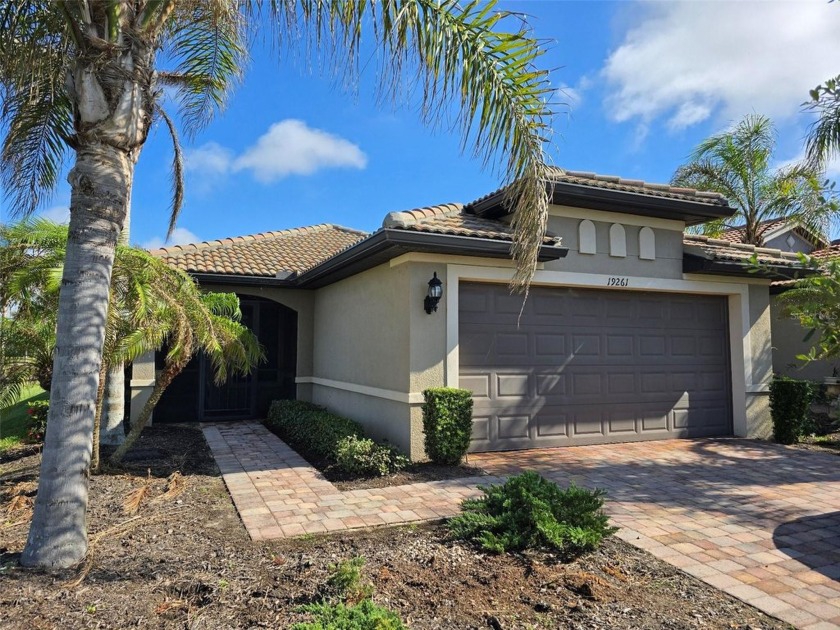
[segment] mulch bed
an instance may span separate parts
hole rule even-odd
[[[454,466],[448,466],[427,462],[413,463],[402,470],[385,476],[365,476],[351,475],[336,468],[330,461],[304,450],[296,449],[299,455],[305,459],[311,466],[323,474],[325,478],[336,486],[341,491],[378,488],[411,484],[416,483],[487,475],[485,471],[477,467],[469,466],[468,459],[465,464]],[[276,434],[278,433],[271,425],[265,425],[268,430]]]
[[[333,563],[357,556],[365,557],[364,578],[373,584],[375,601],[393,608],[414,629],[527,628],[756,628],[773,629],[790,627],[617,539],[609,538],[600,550],[568,565],[544,554],[497,556],[484,554],[467,545],[448,540],[443,525],[388,528],[254,544],[247,536],[196,426],[149,428],[140,446],[154,459],[129,461],[126,468],[91,478],[89,523],[91,534],[112,530],[92,548],[92,562],[83,581],[74,585],[80,571],[41,572],[17,566],[28,524],[7,526],[25,517],[25,507],[8,513],[12,489],[34,482],[40,455],[30,454],[0,466],[0,512],[6,523],[0,526],[0,628],[40,629],[45,628],[285,628],[307,617],[295,610],[322,589]],[[125,514],[122,506],[133,490],[148,486],[136,517]],[[175,470],[184,474],[179,492],[164,496]],[[121,529],[113,526],[132,520]]]

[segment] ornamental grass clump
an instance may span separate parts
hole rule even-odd
[[[473,542],[485,550],[497,553],[521,551],[528,549],[541,549],[559,552],[566,560],[597,548],[603,539],[618,530],[609,525],[609,518],[603,511],[605,492],[599,489],[591,490],[572,485],[564,489],[531,470],[510,478],[503,485],[492,485],[484,489],[484,496],[462,502],[462,513],[449,521],[449,530],[456,538]]]

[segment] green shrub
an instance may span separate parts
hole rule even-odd
[[[364,476],[369,475],[384,476],[402,469],[410,463],[408,458],[394,449],[385,445],[378,444],[369,438],[359,438],[355,436],[349,436],[337,442],[335,457],[336,467],[347,474]]]
[[[29,418],[27,429],[27,441],[32,442],[43,442],[45,436],[46,430],[49,407],[49,401],[34,401],[28,404],[27,414]]]
[[[365,563],[365,558],[360,556],[347,560],[343,560],[337,564],[329,566],[331,572],[326,582],[325,590],[328,597],[338,599],[342,601],[358,601],[370,597],[372,593],[372,585],[368,583],[363,583],[361,571]]]
[[[265,424],[293,448],[305,456],[311,456],[331,463],[339,470],[351,475],[384,475],[406,467],[409,462],[408,458],[392,447],[379,444],[366,437],[360,424],[330,412],[306,401],[272,401]]]
[[[361,438],[364,434],[362,427],[356,422],[329,412],[323,408],[307,402],[280,400],[271,403],[266,422],[285,441],[294,448],[324,459],[334,459],[339,441],[350,436]]]
[[[317,603],[302,606],[298,610],[309,613],[315,616],[315,620],[311,622],[299,623],[292,626],[292,630],[407,630],[398,615],[389,609],[374,604],[369,598],[354,606],[347,606],[343,604]]]
[[[510,478],[502,485],[492,485],[485,489],[483,497],[464,501],[462,505],[462,514],[449,520],[449,529],[455,537],[474,542],[486,550],[498,553],[528,549],[549,549],[557,551],[568,558],[596,548],[604,538],[618,530],[609,526],[609,518],[603,511],[605,492],[598,489],[593,491],[573,485],[564,490],[531,470]]]
[[[792,444],[797,442],[803,434],[807,420],[810,406],[813,395],[813,384],[807,381],[802,381],[776,375],[770,385],[770,405],[774,439],[781,444]]]
[[[471,438],[473,401],[471,391],[453,388],[432,388],[424,391],[423,420],[426,453],[433,462],[446,465],[458,465],[467,452]]]

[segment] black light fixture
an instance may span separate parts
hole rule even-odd
[[[443,283],[437,276],[437,272],[434,272],[433,278],[428,281],[428,291],[424,301],[424,307],[427,314],[437,311],[438,304],[443,294]]]

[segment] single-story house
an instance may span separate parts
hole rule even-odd
[[[706,436],[769,437],[768,386],[773,369],[770,304],[770,282],[791,277],[799,265],[796,254],[685,234],[685,227],[732,215],[733,209],[717,194],[558,169],[547,184],[551,197],[548,228],[528,299],[509,290],[514,267],[510,258],[511,218],[502,189],[465,205],[454,203],[388,214],[379,229],[370,234],[333,225],[320,225],[160,249],[153,253],[193,275],[206,289],[237,292],[247,320],[267,349],[268,361],[253,375],[216,388],[211,382],[208,369],[200,357],[175,381],[155,412],[155,421],[262,418],[272,398],[296,398],[311,401],[363,423],[372,436],[390,441],[416,458],[423,458],[422,393],[427,387],[448,386],[471,389],[475,398],[472,450],[479,451]],[[136,362],[131,382],[132,400],[140,404],[150,391],[154,361]],[[434,277],[443,282],[440,302],[427,298]],[[758,273],[749,262],[755,254],[763,265]]]

